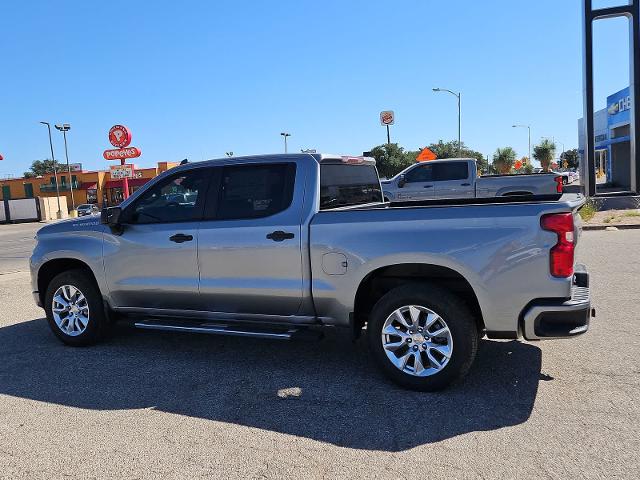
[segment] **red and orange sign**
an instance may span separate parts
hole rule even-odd
[[[128,147],[126,148],[121,148],[109,150],[105,150],[103,153],[103,157],[107,160],[121,160],[129,158],[135,158],[141,156],[141,151],[136,147]]]
[[[109,131],[109,140],[111,144],[115,147],[120,148],[127,147],[131,143],[132,137],[131,130],[130,132],[129,128],[123,125],[113,125]]]
[[[432,151],[429,148],[425,147],[419,154],[416,159],[417,162],[420,162],[433,160],[437,159],[437,155]]]
[[[523,166],[523,162],[520,160],[516,160],[514,164],[514,168],[517,170],[520,170]]]

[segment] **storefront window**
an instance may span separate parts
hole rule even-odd
[[[87,189],[87,203],[91,203],[93,204],[97,203],[97,190],[93,189],[89,189],[88,191]]]

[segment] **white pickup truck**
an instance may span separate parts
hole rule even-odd
[[[561,174],[527,174],[478,176],[476,160],[471,158],[459,158],[429,161],[412,165],[392,178],[381,182],[385,201],[406,201],[417,200],[511,196],[542,196],[551,199],[558,199],[562,194],[563,179]]]

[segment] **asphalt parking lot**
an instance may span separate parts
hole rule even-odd
[[[32,302],[27,263],[37,225],[0,225],[0,478],[336,478],[626,478],[640,478],[640,331],[637,301],[640,270],[640,230],[584,232],[579,249],[579,260],[587,264],[592,274],[592,293],[598,313],[588,334],[577,339],[537,343],[483,340],[474,367],[465,381],[439,394],[404,392],[383,379],[371,363],[363,341],[353,344],[334,333],[317,343],[271,341],[136,331],[121,327],[109,341],[96,347],[76,349],[62,346],[49,331],[42,313]]]

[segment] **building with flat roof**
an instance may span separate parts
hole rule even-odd
[[[82,171],[71,171],[62,170],[57,173],[58,184],[56,189],[56,177],[52,174],[31,178],[24,177],[20,178],[0,179],[0,200],[5,200],[44,197],[55,197],[57,192],[66,197],[68,207],[72,206],[71,190],[73,190],[73,200],[76,206],[85,203],[96,204],[101,207],[119,204],[123,199],[123,180],[111,178],[110,170]],[[134,168],[134,178],[128,180],[129,194],[131,194],[141,186],[161,173],[180,164],[176,162],[158,162],[157,166],[148,168]]]
[[[595,168],[598,181],[613,187],[617,187],[629,191],[631,183],[630,115],[632,106],[629,86],[607,97],[606,107],[594,113]],[[584,121],[582,117],[578,121],[578,128],[579,150],[581,158],[584,158],[585,141],[584,132]]]

